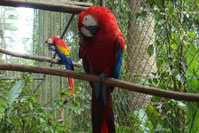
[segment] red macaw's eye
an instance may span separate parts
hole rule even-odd
[[[82,21],[83,27],[82,25],[81,30],[82,34],[88,37],[92,37],[99,31],[98,24],[95,18],[90,15],[88,15],[84,17]]]

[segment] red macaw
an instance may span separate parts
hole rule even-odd
[[[61,39],[57,37],[54,36],[49,38],[44,42],[51,46],[53,45],[55,49],[55,51],[58,55],[60,57],[60,61],[65,65],[66,69],[71,70],[73,71],[74,69],[72,61],[70,55],[71,52],[69,47],[64,40]],[[74,90],[74,82],[73,78],[70,78],[69,76],[68,80],[72,95],[73,94],[75,93]]]
[[[90,82],[92,89],[92,103],[91,107],[92,127],[94,133],[115,133],[114,116],[112,106],[112,98],[111,93],[115,87],[104,85],[103,81],[105,77],[112,77],[118,79],[120,74],[123,55],[125,48],[125,40],[123,35],[120,30],[115,17],[111,12],[111,11],[104,7],[93,6],[84,11],[79,14],[78,22],[78,26],[80,37],[80,44],[79,55],[83,60],[83,65],[86,72],[100,76],[101,82],[97,83]]]

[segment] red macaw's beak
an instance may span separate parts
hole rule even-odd
[[[82,34],[88,37],[92,37],[96,35],[99,30],[100,29],[96,26],[82,26],[80,31],[81,31]]]
[[[54,51],[53,43],[49,43],[49,38],[44,42],[48,45],[48,49],[52,51]]]

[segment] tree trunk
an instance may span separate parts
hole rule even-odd
[[[136,19],[136,14],[141,12],[147,9],[146,2],[146,0],[131,0],[129,1],[130,11],[129,17],[130,19],[129,24],[128,41],[128,45],[127,52],[128,56],[127,61],[128,59],[127,67],[127,71],[132,75],[130,78],[133,82],[138,83],[145,83],[147,79],[151,78],[152,76],[151,72],[155,72],[157,71],[156,62],[155,58],[156,56],[154,47],[152,47],[154,51],[150,57],[148,53],[147,54],[147,49],[149,46],[154,44],[154,36],[155,38],[154,31],[154,19],[152,15],[152,14],[147,13],[146,17],[142,20],[138,19]],[[129,106],[131,111],[137,110],[145,107],[145,105],[150,103],[150,95],[147,95],[134,92],[130,92],[129,95]]]

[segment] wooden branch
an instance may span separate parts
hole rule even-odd
[[[117,87],[126,89],[130,91],[134,91],[147,94],[153,95],[161,97],[170,98],[178,100],[190,101],[195,102],[199,102],[199,94],[185,93],[172,91],[159,89],[157,88],[148,87],[127,82],[111,78],[106,78],[104,82],[108,85],[115,86]],[[91,81],[94,82],[98,82],[100,81],[99,77],[94,75],[77,72],[66,70],[60,70],[52,68],[46,67],[39,67],[23,65],[2,64],[0,64],[0,65],[0,70],[18,71],[23,72],[39,73],[53,75],[65,77],[70,77],[75,78],[81,80]]]
[[[4,77],[0,77],[0,80],[17,80],[19,78],[10,78]],[[33,78],[33,80],[44,80],[44,78]]]
[[[84,2],[70,1],[62,1],[64,2],[61,1],[60,3],[72,5],[75,5],[89,7],[94,5],[91,3]],[[30,0],[28,0],[28,1],[29,1]]]
[[[21,58],[35,60],[41,62],[47,62],[56,64],[60,64],[58,60],[45,57],[39,56],[32,56],[27,54],[23,54],[14,52],[1,48],[0,49],[0,53],[2,53],[16,57],[20,57]],[[81,67],[82,65],[83,64],[73,62],[73,65],[77,67]]]
[[[4,6],[19,7],[27,7],[37,9],[47,10],[52,11],[62,12],[78,14],[79,13],[82,11],[86,10],[89,6],[91,6],[90,2],[89,4],[88,4],[81,2],[67,2],[61,3],[63,2],[58,3],[48,2],[35,1],[31,0],[0,0],[0,5]]]

